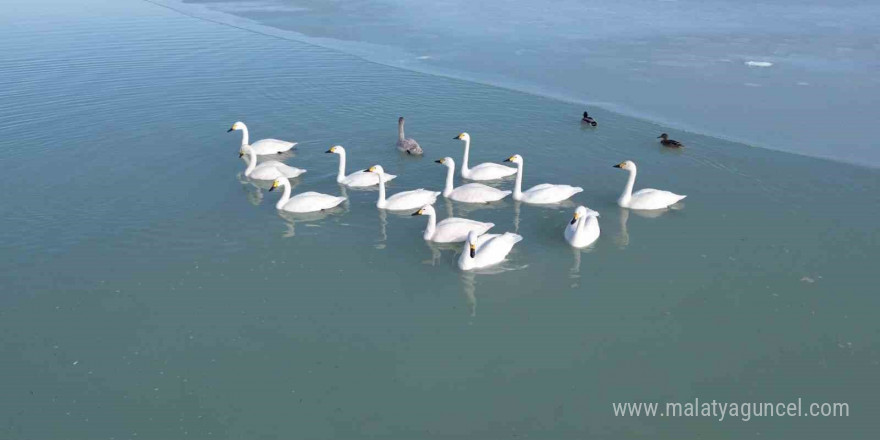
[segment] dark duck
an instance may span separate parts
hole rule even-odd
[[[669,138],[667,133],[663,133],[657,138],[661,139],[660,143],[664,146],[672,148],[680,148],[685,146],[678,141]]]
[[[586,112],[583,112],[582,122],[590,125],[594,127],[598,125],[596,121],[593,118],[588,115],[588,112],[584,111]]]

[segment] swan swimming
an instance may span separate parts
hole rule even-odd
[[[502,262],[511,251],[515,244],[522,240],[523,237],[517,234],[509,232],[502,234],[486,234],[480,235],[473,231],[469,231],[463,250],[458,262],[459,268],[464,271],[490,266]]]
[[[381,209],[394,210],[407,210],[416,209],[426,204],[433,204],[441,192],[430,191],[423,189],[410,190],[394,194],[386,199],[385,186],[385,176],[384,169],[379,165],[375,165],[364,171],[368,172],[375,173],[379,176],[379,197],[376,206]]]
[[[239,153],[240,158],[245,154],[249,154],[249,163],[244,173],[246,177],[258,180],[273,180],[281,177],[290,178],[294,178],[306,172],[307,170],[289,166],[281,162],[272,160],[257,164],[257,154],[251,146],[243,145]]]
[[[278,154],[288,151],[294,147],[297,143],[268,138],[270,139],[259,140],[249,145],[249,136],[247,126],[242,122],[238,121],[233,124],[231,128],[226,131],[229,132],[241,130],[243,133],[241,146],[243,147],[248,145],[253,148],[257,155],[262,155]]]
[[[547,183],[536,185],[523,192],[521,189],[524,163],[522,156],[515,154],[504,161],[517,164],[517,175],[513,195],[514,199],[525,203],[536,204],[551,204],[561,202],[584,190],[584,188],[567,185],[549,184]]]
[[[405,119],[401,116],[398,121],[398,131],[399,137],[396,146],[402,152],[412,155],[422,155],[423,151],[418,142],[411,138],[405,138],[404,127]]]
[[[291,189],[290,182],[284,178],[280,178],[275,180],[269,190],[270,192],[279,186],[284,187],[282,196],[276,204],[276,208],[280,210],[296,213],[304,213],[313,212],[330,209],[335,207],[342,203],[347,198],[314,192],[304,192],[291,197]]]
[[[464,132],[453,138],[465,141],[465,148],[463,157],[463,161],[461,165],[461,176],[466,179],[480,181],[495,180],[510,176],[516,173],[516,169],[495,163],[488,162],[479,164],[469,169],[468,163],[470,144],[471,139],[468,133]]]
[[[442,193],[444,197],[460,202],[471,203],[487,203],[501,200],[511,193],[511,191],[502,190],[478,183],[470,183],[454,188],[453,183],[455,163],[450,156],[434,161],[444,165],[448,168],[445,187]]]
[[[578,206],[572,219],[566,227],[564,231],[564,236],[566,240],[572,247],[579,248],[585,247],[595,242],[600,234],[600,229],[598,219],[599,213],[582,206]]]
[[[359,170],[349,175],[345,176],[346,164],[346,150],[341,146],[338,145],[331,148],[324,153],[330,153],[340,155],[339,168],[336,180],[339,183],[349,187],[367,187],[379,184],[379,175],[362,170]],[[385,181],[392,180],[398,176],[391,174],[385,174]]]
[[[423,238],[427,241],[432,241],[438,243],[447,243],[462,242],[466,240],[469,232],[473,231],[479,234],[483,234],[493,227],[495,223],[483,222],[457,217],[449,217],[437,223],[435,210],[432,205],[426,205],[412,214],[412,216],[426,215],[429,217],[427,227],[424,233]]]
[[[634,162],[628,160],[613,166],[614,167],[629,171],[629,177],[624,190],[618,201],[618,205],[621,207],[640,210],[652,210],[663,209],[668,207],[687,197],[686,195],[679,195],[668,191],[646,188],[633,193],[632,191],[637,173],[637,169]]]

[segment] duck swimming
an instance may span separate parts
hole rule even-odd
[[[589,113],[585,111],[586,112],[583,112],[582,122],[589,124],[594,127],[598,125],[596,121],[591,117],[587,114]]]
[[[668,133],[663,133],[657,138],[661,139],[660,143],[664,146],[672,148],[680,148],[685,146],[678,141],[674,140],[668,138]]]

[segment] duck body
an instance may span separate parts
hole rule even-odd
[[[516,163],[518,167],[515,185],[513,192],[513,199],[519,201],[531,204],[552,204],[561,202],[568,199],[574,195],[583,191],[583,188],[568,185],[552,184],[547,183],[536,185],[525,191],[521,190],[523,175],[523,167],[524,163],[523,158],[517,153],[504,161]]]
[[[493,227],[494,223],[483,222],[457,217],[450,217],[436,223],[436,213],[434,209],[431,205],[425,205],[418,211],[412,214],[413,216],[418,215],[425,215],[429,216],[428,225],[422,237],[427,241],[431,241],[437,243],[449,243],[462,242],[466,240],[469,233],[473,231],[479,234],[483,234]]]
[[[582,122],[586,123],[594,127],[598,125],[597,122],[593,118],[588,115],[588,112],[583,112]]]
[[[385,185],[384,170],[380,165],[376,165],[364,171],[378,174],[380,178],[379,183],[379,197],[377,203],[378,209],[395,210],[410,210],[417,209],[424,205],[429,205],[434,203],[440,192],[426,190],[421,188],[414,190],[400,192],[386,198]]]
[[[245,153],[249,155],[248,165],[245,171],[245,176],[257,180],[274,180],[281,177],[288,178],[295,178],[306,172],[307,170],[290,166],[278,161],[271,160],[262,162],[257,165],[257,155],[251,146],[243,146],[238,157],[242,157]]]
[[[348,175],[345,174],[346,168],[346,150],[341,146],[334,146],[324,153],[336,154],[340,156],[339,168],[336,180],[339,183],[349,187],[356,188],[375,186],[379,184],[379,175],[375,173],[371,173],[364,170],[360,170]],[[385,182],[392,180],[398,176],[391,174],[385,174]]]
[[[464,271],[482,268],[494,265],[504,261],[516,243],[520,242],[523,237],[515,233],[507,232],[500,234],[486,234],[480,235],[473,231],[469,233],[458,263],[459,268]]]
[[[514,175],[517,171],[516,169],[495,163],[482,163],[471,168],[468,163],[469,158],[470,138],[469,133],[462,133],[454,138],[465,141],[465,149],[461,166],[461,174],[462,178],[470,180],[480,181],[497,180]]]
[[[398,130],[399,134],[396,146],[399,151],[412,155],[422,155],[423,151],[418,142],[411,138],[406,138],[404,131],[404,117],[400,117],[398,121]]]
[[[590,245],[596,241],[600,234],[599,222],[598,221],[599,214],[595,211],[590,210],[583,206],[579,206],[576,210],[574,216],[564,230],[564,238],[572,247],[579,248],[583,248]]]
[[[623,169],[629,172],[629,177],[624,190],[618,201],[618,205],[624,208],[639,210],[653,210],[664,209],[682,200],[688,196],[680,195],[667,191],[649,188],[640,190],[633,193],[632,191],[637,173],[636,165],[631,161],[626,161],[613,166],[617,168]]]
[[[668,134],[662,133],[659,137],[661,145],[672,148],[681,148],[685,146],[681,142],[674,140],[668,138]]]
[[[237,131],[242,131],[242,147],[247,146],[251,147],[257,155],[269,155],[282,153],[290,150],[298,143],[269,138],[259,140],[249,144],[249,136],[247,127],[244,123],[239,121],[233,124],[233,126],[226,132]]]
[[[281,178],[274,181],[272,186],[268,191],[272,191],[279,186],[283,186],[284,190],[281,198],[276,205],[276,209],[294,213],[302,213],[315,212],[334,208],[346,200],[345,197],[334,196],[316,192],[304,192],[291,197],[291,189],[290,182],[286,179]]]
[[[445,186],[442,192],[443,196],[452,200],[465,203],[489,203],[501,200],[512,193],[510,191],[502,190],[486,185],[478,183],[470,183],[456,187],[453,186],[455,163],[451,157],[446,157],[435,162],[445,165],[447,168],[447,176]]]

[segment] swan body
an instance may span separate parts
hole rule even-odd
[[[279,178],[274,181],[269,191],[271,191],[280,186],[284,187],[282,196],[276,204],[276,208],[280,210],[296,213],[304,213],[313,212],[330,209],[335,207],[342,203],[347,198],[314,192],[304,192],[291,197],[291,189],[290,182],[284,178]]]
[[[524,160],[520,155],[516,154],[505,160],[505,162],[517,163],[517,175],[513,195],[514,199],[525,203],[536,204],[549,204],[558,203],[570,198],[574,195],[583,191],[583,188],[567,185],[549,184],[547,183],[536,185],[525,191],[521,191]]]
[[[241,147],[248,146],[254,149],[257,155],[266,155],[283,153],[293,148],[297,143],[268,138],[256,141],[252,144],[249,144],[249,137],[248,130],[245,124],[239,121],[234,123],[231,128],[226,132],[239,131],[243,132]]]
[[[429,216],[427,228],[424,232],[423,238],[427,241],[432,241],[438,243],[447,243],[462,242],[466,240],[469,232],[473,231],[478,234],[483,234],[493,227],[494,223],[483,222],[457,217],[449,217],[437,223],[435,209],[430,205],[426,205],[411,215],[415,216],[420,215],[425,215]]]
[[[443,196],[452,200],[467,203],[488,203],[498,201],[511,194],[511,191],[500,190],[480,183],[470,183],[454,188],[453,183],[455,163],[451,157],[445,157],[445,158],[435,161],[446,166],[448,170],[445,186],[442,192]]]
[[[422,155],[423,151],[418,142],[411,138],[406,138],[404,132],[404,117],[399,117],[398,124],[398,140],[396,144],[399,151],[412,155]]]
[[[377,207],[381,209],[394,210],[408,210],[417,209],[422,206],[428,204],[433,204],[441,193],[422,189],[399,192],[391,196],[386,199],[385,186],[385,175],[384,170],[380,165],[376,165],[364,171],[375,173],[379,176],[379,197],[377,203]]]
[[[510,252],[516,243],[522,240],[522,236],[509,232],[502,234],[486,234],[480,235],[474,231],[470,231],[458,262],[459,268],[464,271],[486,267],[502,262]]]
[[[600,230],[598,221],[599,213],[580,205],[576,210],[572,219],[566,227],[564,231],[564,236],[566,240],[572,247],[579,248],[585,247],[595,242],[598,238],[600,234]]]
[[[454,138],[465,142],[465,148],[461,168],[461,176],[466,179],[480,181],[495,180],[510,176],[516,173],[516,169],[495,163],[482,163],[471,168],[468,165],[470,142],[470,137],[468,133],[462,133]]]
[[[340,156],[339,168],[336,180],[339,183],[349,187],[367,187],[379,184],[379,175],[377,174],[368,172],[364,170],[360,170],[348,175],[345,174],[346,166],[346,150],[341,146],[334,146],[324,153],[336,154]],[[391,174],[385,174],[385,181],[392,180],[398,176]]]
[[[680,195],[668,191],[646,188],[633,193],[632,191],[637,173],[636,165],[631,161],[628,160],[613,166],[629,172],[629,178],[622,194],[618,200],[618,205],[625,208],[640,210],[651,210],[664,209],[678,202],[688,196]]]
[[[294,178],[306,172],[307,170],[290,166],[278,161],[265,161],[257,164],[257,154],[251,146],[243,145],[239,153],[239,158],[246,154],[250,155],[248,165],[245,171],[245,176],[258,180],[274,180],[281,177],[288,178]]]

